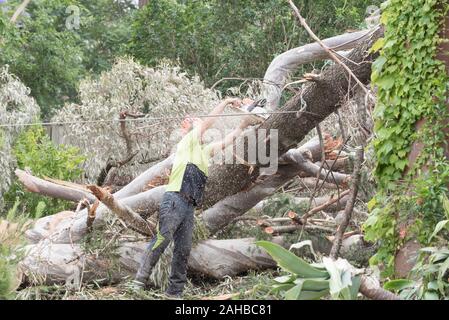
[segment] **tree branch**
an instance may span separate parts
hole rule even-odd
[[[350,195],[345,207],[343,220],[337,230],[336,236],[330,253],[330,257],[335,260],[338,257],[340,248],[342,243],[344,233],[351,219],[352,213],[357,196],[360,182],[361,174],[361,168],[364,156],[363,147],[358,147],[356,151],[356,157],[354,166],[354,170],[351,181],[352,185],[350,191]]]

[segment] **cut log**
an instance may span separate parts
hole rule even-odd
[[[25,275],[28,281],[35,284],[42,283],[49,285],[57,283],[78,283],[101,279],[107,279],[113,282],[117,282],[128,276],[134,276],[139,266],[141,258],[148,244],[147,242],[126,242],[121,244],[117,251],[119,255],[119,266],[113,267],[111,261],[101,256],[97,258],[95,255],[84,254],[78,244],[73,245],[67,244],[52,244],[49,240],[45,240],[36,245],[30,245],[25,248],[27,253],[25,259],[20,263],[19,268]],[[255,238],[246,238],[244,239],[216,240],[205,240],[194,246],[191,252],[188,265],[190,272],[205,275],[217,279],[221,279],[225,276],[234,276],[249,270],[261,270],[275,267],[276,264],[266,252],[254,244]],[[277,237],[274,241],[282,245],[283,239]]]

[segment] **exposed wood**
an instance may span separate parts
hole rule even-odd
[[[297,223],[301,223],[301,221],[300,217],[297,213],[293,211],[289,211],[287,214],[288,217],[293,221]]]
[[[92,231],[93,223],[95,219],[96,215],[96,211],[100,203],[101,202],[97,201],[93,203],[95,204],[90,205],[89,203],[86,204],[88,209],[88,212],[86,224],[88,232],[90,232]]]
[[[294,232],[303,228],[306,230],[318,230],[326,232],[333,233],[334,229],[321,226],[313,225],[309,224],[304,226],[305,225],[301,225],[293,224],[294,225],[278,226],[270,226],[265,228],[264,230],[267,234],[278,235],[285,233],[290,233]]]

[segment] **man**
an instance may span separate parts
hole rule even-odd
[[[169,284],[166,294],[170,296],[181,297],[186,281],[187,264],[192,244],[192,236],[194,225],[194,207],[201,205],[204,190],[208,173],[208,163],[210,158],[214,153],[223,149],[234,141],[249,124],[250,120],[248,116],[243,119],[238,127],[221,141],[204,146],[203,141],[204,134],[216,121],[217,117],[209,117],[203,121],[197,118],[187,118],[182,121],[183,138],[178,144],[172,169],[168,184],[160,206],[160,216],[157,236],[152,239],[142,259],[141,264],[133,284],[139,288],[144,288],[148,281],[153,268],[170,242],[174,239],[174,245],[171,272],[169,279]],[[226,106],[231,104],[235,107],[241,106],[241,101],[236,98],[228,98],[215,107],[209,115],[213,116],[222,114]]]

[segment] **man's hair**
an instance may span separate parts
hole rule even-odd
[[[188,131],[192,130],[194,122],[198,120],[199,120],[199,118],[193,117],[187,115],[182,121],[181,123],[181,127],[187,131]]]

